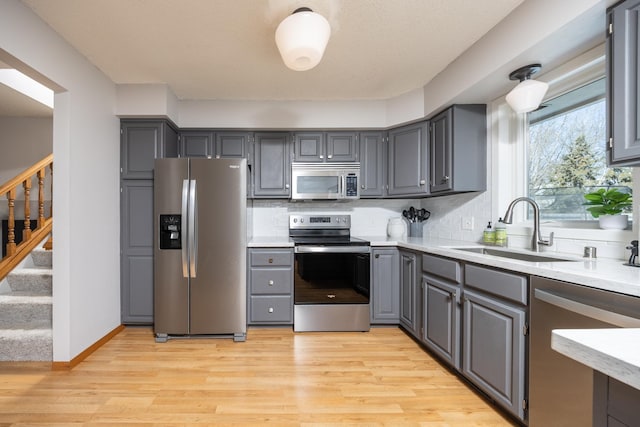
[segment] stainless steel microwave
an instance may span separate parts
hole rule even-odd
[[[360,163],[304,163],[294,162],[292,165],[292,184],[291,199],[296,200],[332,200],[359,199],[359,194]]]

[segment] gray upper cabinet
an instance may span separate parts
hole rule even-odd
[[[428,149],[429,145],[428,130],[428,122],[422,122],[390,130],[388,134],[388,187],[387,194],[393,197],[424,196],[429,194],[429,185],[427,185],[428,173]]]
[[[360,196],[363,198],[376,198],[385,196],[386,171],[385,167],[386,161],[386,145],[384,141],[385,133],[381,131],[373,131],[369,132],[360,132],[358,137],[359,139],[360,163],[361,167],[360,172]]]
[[[288,198],[290,194],[291,168],[291,153],[290,134],[282,132],[257,132],[254,136],[254,158],[252,176],[252,194],[254,198]]]
[[[181,157],[213,157],[214,153],[214,132],[185,131],[180,132],[180,149]]]
[[[197,130],[184,130],[180,132],[180,149],[181,157],[197,157],[220,158],[247,158],[251,133],[239,131],[221,131]]]
[[[640,3],[636,0],[627,0],[608,10],[607,52],[607,81],[608,131],[609,138],[608,151],[608,162],[612,165],[619,165],[632,166],[640,164],[640,131],[638,127],[640,108],[640,97],[638,93],[638,85],[640,81],[640,69],[638,65],[640,44],[640,30],[639,26],[640,14]]]
[[[448,193],[486,190],[486,140],[487,136],[486,117],[486,106],[482,104],[472,105],[455,105],[440,113],[430,120],[430,193]]]
[[[354,162],[358,160],[358,142],[357,133],[353,132],[297,132],[294,137],[294,160],[298,162]]]
[[[147,121],[135,120],[122,120],[121,125],[121,179],[153,179],[154,158],[177,157],[178,153],[178,138],[177,131],[167,122],[163,120],[151,120]]]
[[[399,320],[400,295],[399,272],[399,254],[397,249],[393,248],[387,248],[381,249],[375,248],[372,251],[371,264],[371,324],[398,324]]]

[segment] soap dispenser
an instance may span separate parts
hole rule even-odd
[[[500,219],[499,217],[498,223],[495,228],[495,244],[499,246],[507,246],[507,232],[506,225],[501,217]]]
[[[487,244],[494,244],[496,240],[496,237],[495,230],[492,228],[491,221],[489,221],[488,224],[483,233],[483,242]]]

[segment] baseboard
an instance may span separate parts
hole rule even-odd
[[[71,369],[76,366],[94,352],[106,343],[123,330],[125,329],[125,325],[119,325],[103,337],[97,341],[78,355],[68,362],[52,362],[51,369],[54,370],[67,370]]]

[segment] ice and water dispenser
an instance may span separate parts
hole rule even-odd
[[[173,215],[160,215],[159,228],[160,226],[160,249],[181,249],[181,215],[171,214]]]

